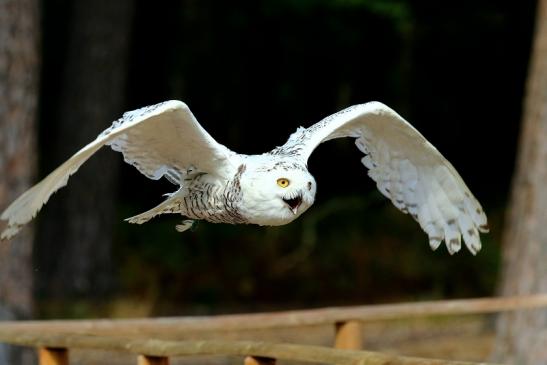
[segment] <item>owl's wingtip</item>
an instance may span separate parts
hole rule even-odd
[[[18,225],[8,225],[2,232],[0,235],[0,242],[6,242],[10,240],[16,235],[18,234],[21,229],[22,226]]]

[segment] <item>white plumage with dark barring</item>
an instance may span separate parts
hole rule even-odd
[[[236,153],[215,141],[199,124],[185,103],[173,100],[127,112],[94,140],[13,202],[0,216],[8,224],[0,236],[4,240],[11,238],[34,217],[55,191],[66,185],[70,176],[89,158],[105,144],[122,153],[125,161],[134,166],[148,178],[156,180],[165,177],[179,188],[161,203],[148,211],[126,220],[132,223],[143,223],[160,214],[168,213],[181,214],[185,220],[175,228],[183,232],[197,219],[216,223],[278,225],[288,224],[306,211],[314,202],[317,182],[307,169],[307,160],[316,147],[323,142],[336,138],[347,137],[355,138],[357,148],[366,155],[361,160],[380,191],[400,210],[411,215],[428,235],[431,248],[436,250],[444,239],[451,255],[461,249],[461,240],[474,255],[481,249],[480,232],[488,232],[486,215],[453,166],[414,128],[393,110],[378,101],[349,107],[324,119],[308,128],[298,128],[283,145],[261,155],[245,155]]]

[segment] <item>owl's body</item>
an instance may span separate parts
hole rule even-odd
[[[269,154],[261,155],[238,155],[239,165],[233,176],[226,178],[222,178],[206,173],[185,173],[184,184],[178,191],[168,195],[167,199],[155,208],[134,217],[128,218],[127,222],[141,224],[160,214],[171,213],[179,214],[190,219],[176,227],[181,231],[190,226],[191,220],[203,220],[214,223],[245,224],[252,224],[272,226],[284,225],[291,222],[303,213],[313,204],[316,190],[315,180],[306,167],[286,160],[285,158]],[[291,171],[291,187],[281,189],[277,184],[277,176]],[[279,200],[272,200],[269,192],[279,190]],[[292,198],[295,208],[288,205]]]
[[[361,160],[380,191],[400,210],[411,215],[428,235],[430,246],[435,250],[444,239],[450,254],[460,250],[462,238],[469,250],[475,255],[481,247],[479,232],[488,232],[486,215],[455,169],[421,134],[390,108],[377,102],[352,106],[328,117],[308,128],[298,128],[283,145],[261,155],[244,155],[235,153],[217,142],[203,129],[185,104],[179,101],[169,101],[126,113],[109,128],[9,206],[0,217],[8,223],[1,235],[1,239],[8,239],[17,233],[23,225],[33,218],[54,192],[66,184],[69,177],[90,157],[105,144],[122,153],[125,161],[151,179],[166,178],[179,188],[156,207],[126,220],[132,223],[143,223],[160,214],[171,213],[179,214],[186,218],[176,229],[184,232],[194,220],[205,220],[213,223],[252,224],[271,226],[287,224],[297,218],[313,204],[317,186],[316,181],[307,169],[307,160],[315,148],[324,141],[342,137],[353,137],[358,149],[366,155]]]

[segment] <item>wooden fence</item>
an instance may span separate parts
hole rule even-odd
[[[547,294],[529,296],[475,299],[332,308],[281,312],[221,316],[118,320],[64,320],[42,321],[10,321],[0,322],[0,342],[38,348],[40,365],[68,365],[69,349],[88,349],[122,351],[136,354],[138,365],[168,365],[170,357],[205,355],[241,356],[245,358],[244,365],[273,365],[277,359],[344,365],[392,364],[413,365],[463,365],[472,363],[398,356],[359,350],[362,342],[362,322],[420,317],[487,313],[547,307]],[[203,333],[207,331],[238,331],[274,329],[326,324],[333,325],[336,329],[334,348],[316,346],[246,341],[205,340],[199,341],[175,341],[153,338],[159,336],[163,338],[188,333]]]

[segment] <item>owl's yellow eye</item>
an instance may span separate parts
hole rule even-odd
[[[290,184],[289,180],[285,178],[280,178],[276,180],[279,187],[285,188],[289,186]]]

